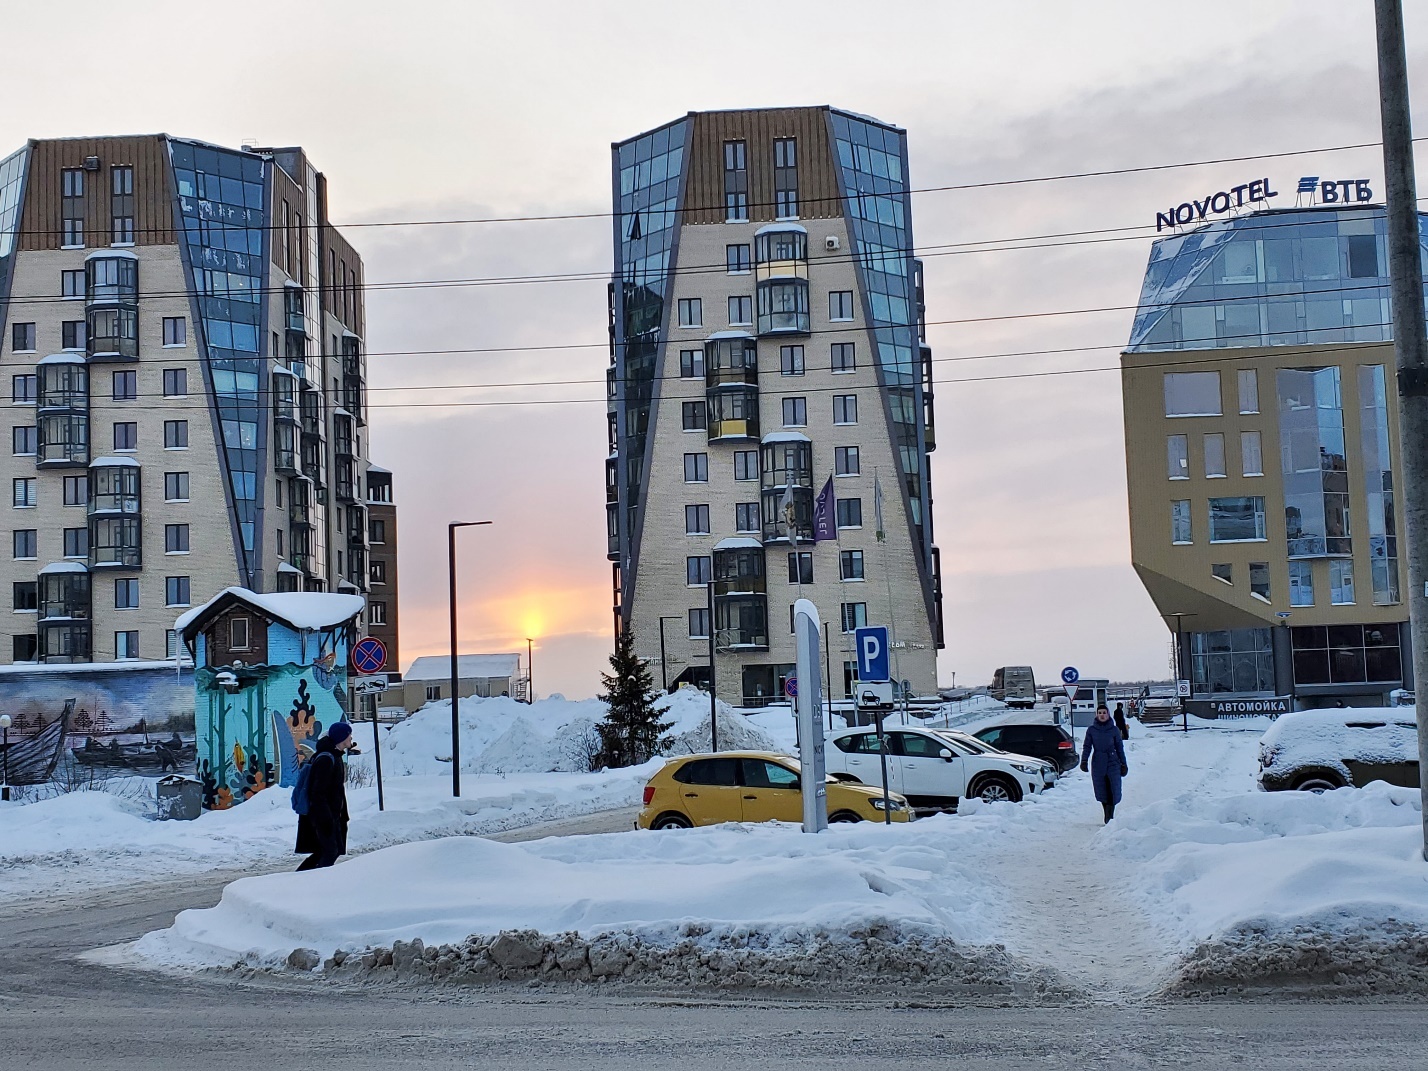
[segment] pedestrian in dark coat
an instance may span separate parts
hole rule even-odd
[[[352,729],[348,722],[335,722],[317,742],[315,753],[309,761],[307,813],[299,815],[295,852],[310,855],[298,866],[299,871],[330,867],[345,853],[349,816],[345,795],[345,768],[342,754],[352,746]]]
[[[1108,709],[1103,705],[1098,708],[1093,722],[1086,730],[1080,766],[1081,772],[1091,771],[1095,799],[1103,805],[1104,822],[1108,823],[1114,816],[1115,805],[1121,801],[1121,781],[1128,771],[1123,741],[1120,732],[1112,721]]]
[[[1122,703],[1117,703],[1116,707],[1113,714],[1113,719],[1117,727],[1121,734],[1122,740],[1129,740],[1129,728],[1126,714]]]

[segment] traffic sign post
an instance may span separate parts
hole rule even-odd
[[[1066,685],[1067,705],[1067,716],[1071,726],[1070,731],[1072,736],[1073,750],[1076,746],[1075,735],[1075,724],[1074,720],[1076,685],[1080,678],[1078,669],[1073,666],[1065,666],[1061,672],[1061,680]]]
[[[786,678],[784,685],[784,693],[786,697],[792,700],[796,700],[798,696],[798,680],[796,676],[790,676]]]
[[[377,637],[365,637],[352,646],[349,660],[353,669],[362,675],[352,684],[352,691],[355,698],[371,697],[371,715],[374,737],[374,759],[377,784],[379,811],[384,811],[384,791],[380,752],[380,730],[378,722],[378,696],[388,688],[388,676],[378,673],[386,663],[387,651],[385,644]]]
[[[884,626],[866,626],[855,629],[855,648],[857,656],[858,680],[866,682],[882,682],[891,680],[889,655],[890,645],[888,628]]]
[[[352,668],[361,674],[374,674],[379,672],[386,663],[387,649],[382,641],[374,637],[368,637],[361,640],[353,646],[350,657]]]

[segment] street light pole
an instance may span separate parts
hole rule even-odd
[[[527,706],[533,702],[533,641],[528,636],[527,641],[528,650],[527,671]]]
[[[3,732],[3,775],[0,779],[0,801],[7,802],[11,800],[11,793],[8,776],[8,756],[9,750],[8,731],[12,722],[10,714],[0,714],[0,732]]]
[[[494,523],[488,520],[475,522],[449,522],[448,527],[449,618],[450,622],[450,673],[452,740],[452,771],[453,797],[460,798],[460,786],[459,703],[457,584],[456,559],[456,530],[463,527],[487,525]]]
[[[715,661],[716,638],[713,578],[711,573],[707,589],[709,674],[711,737],[711,751],[718,752]]]
[[[1289,611],[1277,611],[1276,615],[1284,629],[1285,643],[1289,673],[1289,695],[1290,703],[1289,710],[1294,712],[1296,705],[1296,687],[1294,673],[1292,639],[1289,627],[1289,619],[1293,613]]]
[[[1199,616],[1192,613],[1179,612],[1166,615],[1176,619],[1176,661],[1177,695],[1179,691],[1179,680],[1184,679],[1189,680],[1190,675],[1186,670],[1183,645],[1183,618],[1187,616]],[[1188,732],[1188,709],[1186,697],[1179,695],[1182,717],[1182,731]]]

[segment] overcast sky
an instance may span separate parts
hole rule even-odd
[[[240,5],[72,0],[7,9],[0,156],[32,137],[164,132],[227,144],[303,145],[329,179],[331,217],[340,225],[609,211],[609,144],[693,110],[827,104],[875,115],[908,129],[913,187],[929,187],[1322,148],[1378,139],[1372,0],[1197,0],[1193,3],[1104,0],[721,2],[322,2],[251,0]],[[915,196],[915,242],[926,255],[930,338],[937,361],[938,447],[931,470],[949,626],[941,680],[983,684],[997,665],[1031,663],[1044,681],[1070,662],[1087,675],[1130,678],[1167,676],[1169,636],[1129,565],[1117,349],[1124,344],[1150,242],[1147,231],[1039,249],[970,251],[955,245],[1148,224],[1169,205],[1263,175],[1290,192],[1299,174],[1370,176],[1380,197],[1382,166],[1375,150]],[[604,554],[604,281],[379,289],[383,284],[609,270],[610,226],[606,219],[457,226],[365,226],[346,232],[367,263],[373,460],[394,470],[400,514],[403,660],[446,649],[445,522],[491,518],[496,524],[461,534],[463,649],[513,650],[536,637],[536,690],[590,696],[610,647],[610,570]],[[1418,134],[1428,135],[1428,5],[1406,4]],[[1089,352],[989,356],[1095,345]]]

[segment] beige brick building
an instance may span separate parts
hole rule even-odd
[[[938,558],[930,523],[929,453],[934,449],[929,350],[923,341],[920,266],[913,258],[904,131],[827,107],[696,114],[614,146],[616,266],[611,305],[610,433],[607,492],[616,627],[634,629],[638,648],[668,683],[708,681],[711,634],[719,697],[755,706],[781,695],[795,660],[790,608],[799,596],[813,600],[825,623],[833,695],[851,695],[854,627],[886,623],[894,630],[894,675],[923,695],[936,689],[936,653],[942,644]]]
[[[162,135],[33,141],[0,162],[0,382],[11,398],[0,484],[9,491],[7,547],[0,554],[0,598],[11,599],[0,662],[84,663],[175,658],[174,619],[232,584],[259,590],[367,591],[366,418],[362,261],[326,219],[326,184],[301,149],[230,149]]]

